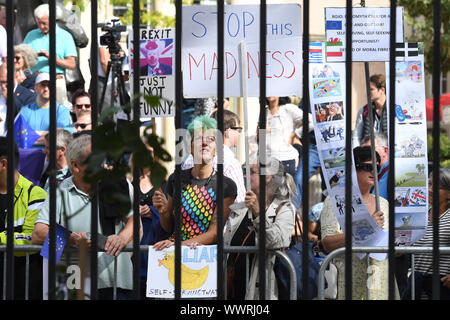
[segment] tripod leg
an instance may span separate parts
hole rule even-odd
[[[111,61],[108,62],[107,70],[105,78],[103,82],[103,86],[102,91],[100,102],[98,108],[99,108],[99,112],[100,114],[103,110],[103,107],[105,95],[107,87],[108,80],[111,69]]]

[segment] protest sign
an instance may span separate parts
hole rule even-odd
[[[390,8],[372,7],[363,7],[361,8],[353,8],[352,25],[352,61],[389,61],[390,35]],[[325,8],[326,50],[326,62],[341,62],[345,61],[346,35],[346,8],[342,7],[340,8]],[[403,42],[403,7],[397,7],[396,34],[396,42]]]
[[[427,227],[428,211],[428,179],[427,138],[425,92],[424,62],[423,51],[423,43],[400,43],[396,45],[398,53],[395,64],[396,93],[395,98],[395,227],[395,244],[409,246],[424,236]],[[387,62],[386,67],[387,78],[387,87],[389,84],[389,66]]]
[[[157,96],[161,98],[158,106],[152,106],[145,101],[144,97],[140,97],[140,116],[142,121],[148,120],[155,117],[170,117],[175,115],[175,106],[174,102],[175,98],[175,61],[174,57],[175,47],[175,29],[140,29],[140,70],[139,93],[148,96]],[[133,77],[133,42],[132,33],[129,33],[130,62],[131,78]],[[129,83],[134,83],[131,79]]]
[[[313,114],[314,129],[316,138],[319,157],[323,174],[333,208],[341,228],[345,232],[345,186],[346,178],[345,165],[346,161],[353,161],[353,154],[351,159],[345,159],[345,108],[346,104],[345,93],[345,63],[324,63],[324,52],[318,44],[310,44],[310,55],[314,53],[317,62],[309,65],[311,78],[309,83],[311,110]],[[352,166],[352,224],[352,244],[359,246],[369,246],[380,245],[386,239],[387,233],[380,228],[373,219],[364,202],[357,183],[355,166]],[[370,255],[375,258],[383,259],[385,255]],[[358,254],[361,258],[366,254]],[[322,57],[317,56],[322,52]]]
[[[301,96],[302,81],[301,32],[301,7],[296,4],[283,4],[281,5],[267,5],[267,13],[266,36],[267,41],[266,56],[267,60],[266,64],[267,96],[285,96],[292,95]],[[184,97],[208,97],[217,95],[217,80],[218,68],[217,45],[217,6],[185,6],[183,10],[183,30],[182,47]],[[259,5],[227,5],[225,9],[224,26],[225,31],[224,36],[224,95],[230,97],[238,97],[243,96],[241,85],[242,65],[239,49],[241,42],[246,42],[246,52],[244,56],[246,67],[243,74],[247,76],[248,96],[259,96],[260,60],[260,33]]]
[[[182,246],[181,251],[181,298],[211,298],[217,296],[217,245],[210,245],[208,246],[199,246],[195,249],[191,249],[186,246]],[[148,260],[147,285],[146,296],[158,298],[175,298],[175,255],[174,246],[160,251],[155,251],[150,245],[149,249]]]

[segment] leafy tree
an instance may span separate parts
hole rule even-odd
[[[450,168],[450,140],[446,133],[441,133],[439,137],[440,149],[440,167],[446,167]],[[433,158],[433,154],[432,149],[433,138],[431,134],[428,134],[428,140],[427,144],[428,152],[428,158],[429,162],[432,162]]]
[[[414,33],[409,37],[404,40],[414,42],[416,41],[424,43],[425,57],[425,67],[428,72],[432,72],[433,66],[433,46],[434,36],[433,19],[434,15],[433,10],[433,4],[434,0],[399,0],[398,5],[404,7],[405,11],[405,21],[413,27]],[[441,55],[440,68],[442,73],[445,74],[450,71],[450,0],[441,0],[441,47],[440,51]]]

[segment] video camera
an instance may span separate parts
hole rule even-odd
[[[113,19],[112,22],[113,26],[108,25],[103,23],[96,25],[101,28],[101,30],[106,32],[104,35],[100,36],[100,44],[108,47],[111,54],[118,54],[121,49],[118,43],[119,43],[121,36],[121,32],[126,32],[126,26],[114,25],[121,19]]]

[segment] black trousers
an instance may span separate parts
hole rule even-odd
[[[29,272],[28,295],[28,300],[42,300],[43,296],[42,292],[43,290],[43,283],[42,256],[38,253],[29,255]],[[14,300],[25,300],[26,294],[26,257],[14,257]],[[0,295],[3,300],[4,270],[4,252],[0,256]]]
[[[431,299],[433,297],[432,292],[433,294],[432,285],[432,275],[428,275],[415,271],[415,300],[419,300],[423,292]],[[439,285],[440,293],[439,300],[450,300],[450,288],[446,287],[440,282]],[[407,288],[402,296],[402,300],[411,300],[412,296],[412,275],[408,279],[408,283]],[[440,275],[439,278],[441,278],[445,275]]]

